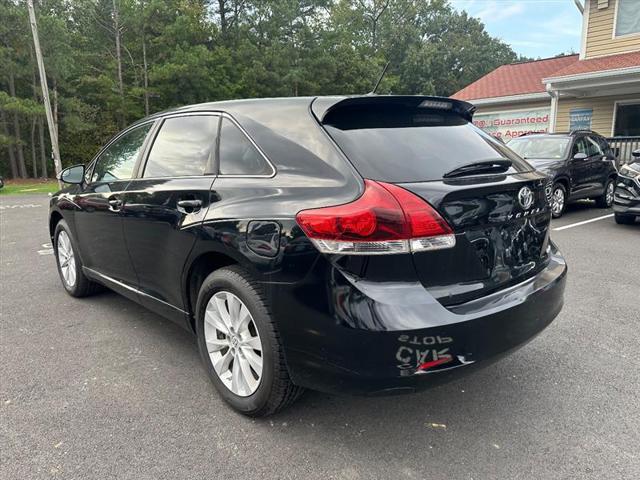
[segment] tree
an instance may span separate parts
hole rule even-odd
[[[519,59],[507,45],[489,35],[479,21],[453,9],[445,0],[36,0],[36,11],[47,81],[51,89],[52,115],[63,165],[87,162],[109,138],[133,121],[157,111],[186,104],[234,98],[301,95],[360,94],[369,93],[387,61],[390,65],[377,93],[427,94],[448,95],[502,64]],[[14,0],[0,0],[0,95],[0,173],[15,176],[49,173],[51,144],[44,136],[44,115],[42,94],[30,37],[25,3]]]

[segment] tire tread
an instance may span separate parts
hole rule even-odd
[[[610,183],[613,183],[613,179],[609,178],[605,184],[604,190],[603,194],[595,199],[596,205],[599,208],[609,208],[612,206],[607,204],[606,195],[607,190]]]
[[[82,269],[83,267],[75,241],[66,221],[61,218],[55,226],[54,233],[54,251],[56,266],[58,262],[57,253],[57,238],[59,230],[65,230],[70,238],[76,262],[76,285],[72,292],[64,284],[64,280],[61,279],[63,287],[68,294],[74,297],[79,298],[90,296],[103,290],[103,286],[87,278]]]
[[[269,398],[265,405],[256,411],[242,412],[246,415],[253,417],[262,417],[274,414],[290,405],[298,399],[305,389],[296,385],[291,380],[283,351],[281,339],[273,319],[273,315],[266,295],[260,284],[251,278],[250,274],[243,268],[237,265],[222,267],[211,274],[218,276],[231,275],[248,290],[253,292],[258,298],[262,306],[266,311],[269,327],[268,332],[259,332],[270,336],[271,343],[278,350],[273,352],[275,354],[274,379]]]

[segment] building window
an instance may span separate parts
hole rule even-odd
[[[616,14],[615,37],[620,36],[640,33],[640,9],[638,4],[638,0],[618,0]]]
[[[616,106],[614,130],[614,136],[640,136],[640,103],[634,104],[619,104]]]

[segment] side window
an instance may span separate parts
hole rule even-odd
[[[165,119],[155,139],[147,161],[143,176],[147,178],[190,176],[198,176],[203,175],[207,172],[212,160],[218,128],[219,116],[215,115],[204,115],[200,116],[188,116]]]
[[[153,124],[149,123],[133,129],[119,138],[113,143],[102,153],[98,159],[92,175],[92,182],[109,182],[124,179],[128,179],[132,177],[132,172],[147,135]]]
[[[594,138],[590,137],[586,137],[587,143],[587,150],[588,148],[587,155],[589,156],[600,155],[603,153],[601,150],[600,146],[596,140]]]
[[[220,173],[230,175],[269,175],[273,172],[266,160],[247,137],[231,120],[223,117],[221,126],[220,137],[219,157],[220,165]]]
[[[613,156],[612,152],[608,143],[605,138],[601,137],[595,137],[594,139],[597,141],[603,154],[611,156]]]
[[[575,142],[572,149],[572,157],[576,155],[574,154],[580,153],[584,153],[588,155],[587,151],[588,151],[587,141],[586,143],[585,137],[579,137]]]

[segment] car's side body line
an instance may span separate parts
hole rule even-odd
[[[83,272],[89,277],[115,290],[140,304],[142,297],[157,303],[158,308],[153,308],[153,310],[178,324],[187,330],[192,331],[188,323],[188,313],[181,309],[136,288],[119,281],[109,276],[87,267],[83,267]]]

